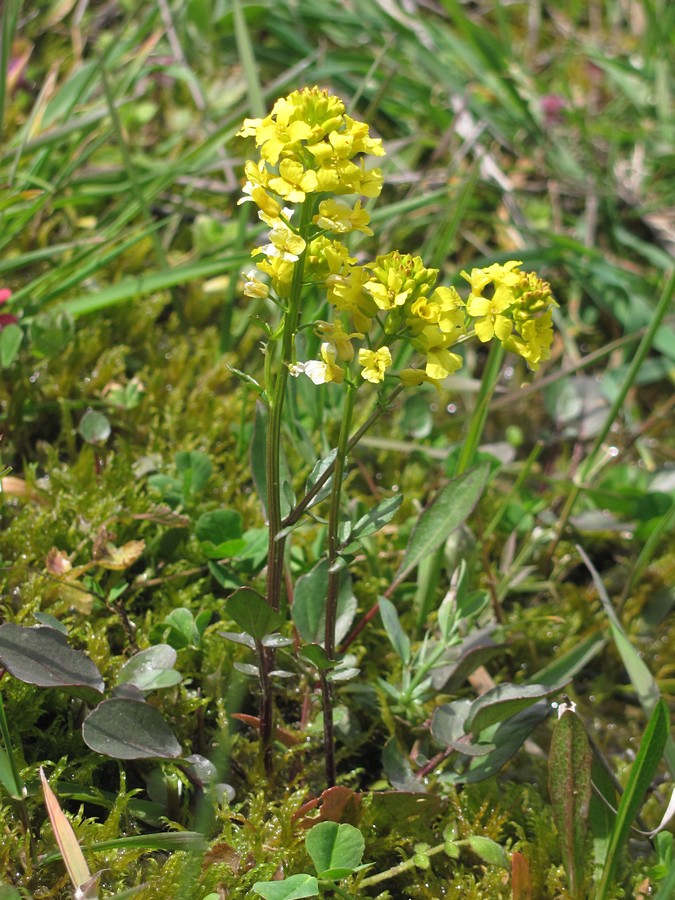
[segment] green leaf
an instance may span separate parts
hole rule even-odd
[[[455,842],[458,844],[466,845],[487,864],[508,868],[508,862],[506,854],[503,848],[493,840],[487,837],[478,835],[472,835],[462,841]]]
[[[317,878],[306,874],[297,874],[281,881],[257,882],[253,884],[252,890],[266,900],[301,900],[305,898],[319,896],[319,888]]]
[[[226,605],[226,610],[228,614],[242,629],[259,641],[266,635],[278,630],[282,623],[282,618],[265,600],[259,593],[250,588],[243,587],[234,592],[228,599]]]
[[[471,709],[465,724],[466,732],[480,733],[491,726],[512,716],[535,703],[540,699],[559,692],[565,685],[559,684],[554,686],[538,685],[523,685],[503,684],[489,690],[471,704]]]
[[[658,893],[655,895],[654,900],[670,900],[675,894],[675,861],[671,863],[667,873],[659,885]]]
[[[617,615],[598,572],[583,549],[578,544],[577,549],[590,572],[595,586],[610,624],[610,631],[632,684],[638,696],[641,705],[647,716],[651,716],[660,698],[659,688],[652,674],[632,644]],[[675,777],[675,744],[669,734],[665,746],[665,757],[671,775]]]
[[[94,410],[89,409],[84,414],[79,424],[78,431],[82,438],[89,444],[104,444],[110,436],[111,432],[110,420],[103,414]]]
[[[393,647],[404,664],[409,663],[411,654],[410,640],[403,630],[401,626],[397,610],[392,602],[381,596],[378,600],[379,610],[386,632]]]
[[[489,729],[481,735],[482,740],[491,742],[496,748],[486,755],[472,758],[469,769],[462,773],[448,773],[440,776],[441,780],[454,784],[462,784],[475,783],[491,777],[497,772],[511,759],[534,729],[545,717],[548,710],[548,704],[539,702],[503,722]]]
[[[426,556],[443,544],[450,534],[466,520],[477,504],[486,486],[490,470],[488,463],[482,463],[448,482],[436,495],[434,499],[421,514],[410,537],[402,563],[396,575],[396,581],[400,581],[409,572]]]
[[[248,543],[243,539],[242,516],[237,510],[220,509],[203,513],[198,519],[195,525],[195,534],[205,555],[212,559],[221,559],[238,555],[242,551],[246,549]]]
[[[306,642],[320,644],[324,643],[325,614],[328,580],[328,561],[322,558],[308,573],[297,579],[291,612],[294,623],[300,635]],[[336,634],[335,640],[338,644],[347,633],[356,610],[356,600],[352,592],[351,579],[345,571],[340,580],[337,609]]]
[[[348,538],[350,542],[362,538],[369,536],[375,533],[392,519],[400,507],[404,499],[402,494],[398,493],[379,502],[376,506],[360,519],[356,523],[351,531]]]
[[[85,719],[82,728],[84,742],[94,751],[116,759],[142,759],[159,758],[174,759],[181,756],[182,750],[173,733],[159,711],[147,703],[135,700],[115,698],[101,702]]]
[[[309,492],[326,470],[333,466],[337,455],[337,449],[332,449],[327,456],[317,462],[313,468],[307,480],[305,487],[305,495]],[[316,496],[307,508],[311,508],[323,500],[330,492],[332,488],[332,474],[319,490]]]
[[[319,877],[330,877],[329,873],[335,870],[345,871],[345,875],[336,876],[343,877],[353,871],[360,865],[365,847],[365,841],[359,829],[349,824],[326,821],[313,826],[308,833],[305,840],[306,848],[317,870]]]
[[[10,323],[0,330],[0,368],[9,368],[17,357],[23,338],[23,330],[17,323]]]
[[[191,610],[185,607],[180,607],[171,611],[162,622],[156,623],[150,631],[150,639],[158,643],[165,642],[177,650],[192,646],[198,649],[201,645],[201,636],[203,631],[199,626],[198,617],[206,613],[210,621],[211,612],[207,610],[201,612],[195,620]]]
[[[23,800],[22,784],[18,783],[15,776],[15,772],[10,759],[6,751],[0,746],[0,782],[5,788],[10,796],[16,800]]]
[[[465,723],[471,709],[471,701],[467,699],[461,699],[436,707],[431,720],[431,733],[435,740],[448,746],[453,746],[466,734]]]
[[[30,335],[31,349],[35,356],[42,358],[54,356],[61,352],[72,340],[74,336],[74,325],[72,317],[67,311],[52,310],[39,314],[30,324],[29,331]]]
[[[567,876],[570,893],[575,897],[583,897],[585,861],[585,840],[590,801],[592,792],[591,773],[592,751],[581,719],[572,710],[568,709],[563,712],[554,729],[549,752],[548,770],[549,774],[549,790],[554,818],[560,839],[563,862]]]
[[[130,658],[118,673],[117,684],[123,684],[130,683],[136,686],[139,690],[148,692],[161,688],[172,686],[182,681],[182,676],[174,668],[177,656],[175,649],[167,644],[158,644],[139,652]]]
[[[86,654],[69,646],[67,639],[61,632],[46,626],[21,626],[11,623],[5,623],[0,628],[0,663],[15,677],[26,683],[42,687],[80,687],[102,694],[104,686],[103,680],[96,666]]]
[[[324,648],[318,644],[314,643],[310,643],[302,647],[298,652],[298,656],[308,662],[320,671],[326,671],[334,667],[337,664],[329,659]]]
[[[201,451],[177,451],[175,458],[176,470],[180,478],[185,499],[204,490],[212,473],[212,467],[209,457]]]
[[[669,718],[667,708],[663,700],[659,700],[648,723],[621,799],[610,838],[607,856],[601,880],[598,886],[596,900],[605,900],[613,889],[615,871],[618,864],[620,852],[629,834],[631,826],[638,812],[645,793],[649,787],[660,762],[669,732]]]

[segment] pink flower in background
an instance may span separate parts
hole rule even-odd
[[[0,330],[6,326],[17,322],[17,316],[10,313],[0,313]],[[7,289],[0,289],[0,307],[8,301],[12,294],[11,290]]]
[[[563,121],[563,112],[567,107],[566,101],[561,95],[551,94],[542,97],[540,101],[540,105],[544,118],[545,124],[548,125],[558,124]]]

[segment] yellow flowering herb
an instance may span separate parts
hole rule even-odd
[[[378,383],[383,381],[386,369],[392,364],[392,358],[388,346],[384,346],[375,351],[364,348],[359,349],[358,360],[363,368],[361,374],[364,379],[372,383]]]

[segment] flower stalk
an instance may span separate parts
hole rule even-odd
[[[339,535],[342,486],[347,460],[351,422],[353,414],[356,385],[348,381],[343,410],[334,469],[330,501],[327,544],[328,548],[328,577],[325,618],[324,649],[330,662],[335,662],[337,611],[342,568],[339,564],[340,539]],[[326,779],[329,787],[335,785],[336,769],[332,692],[332,684],[329,670],[321,672],[321,683],[324,720],[324,748],[326,767]]]

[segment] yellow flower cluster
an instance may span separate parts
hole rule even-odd
[[[549,283],[543,281],[534,273],[519,272],[520,261],[510,261],[503,265],[495,264],[488,267],[460,273],[471,285],[471,292],[466,307],[467,313],[475,318],[474,331],[479,340],[484,343],[496,336],[507,350],[516,353],[525,359],[532,370],[538,370],[540,362],[549,358],[553,338],[552,321],[552,309],[558,305],[552,296]]]
[[[390,345],[403,339],[424,357],[424,367],[397,373],[403,384],[413,386],[426,382],[436,385],[461,367],[462,357],[450,348],[474,334],[482,343],[497,338],[506,349],[522,356],[533,370],[549,357],[552,338],[551,310],[555,305],[548,285],[532,273],[521,273],[517,260],[461,273],[470,284],[471,294],[465,303],[455,288],[436,286],[438,270],[426,268],[420,258],[393,251],[361,266],[337,237],[356,231],[373,235],[360,197],[378,197],[382,186],[382,172],[365,166],[365,155],[384,156],[381,141],[370,137],[368,126],[349,117],[341,100],[315,87],[297,91],[277,101],[266,119],[247,119],[238,135],[254,137],[260,156],[259,162],[247,161],[243,201],[255,202],[259,216],[270,228],[268,243],[252,251],[258,268],[247,274],[243,293],[254,298],[270,297],[283,306],[293,290],[295,265],[302,265],[302,281],[322,288],[335,312],[335,322],[315,322],[315,332],[321,339],[319,359],[290,365],[292,375],[304,374],[317,384],[345,381],[355,357],[361,367],[361,379],[380,384],[393,363]],[[369,336],[376,322],[382,339],[374,343]],[[355,355],[351,340],[368,341]],[[346,316],[354,330],[347,330],[340,316]],[[294,218],[294,205],[302,206],[302,213]],[[342,198],[357,195],[351,203]]]

